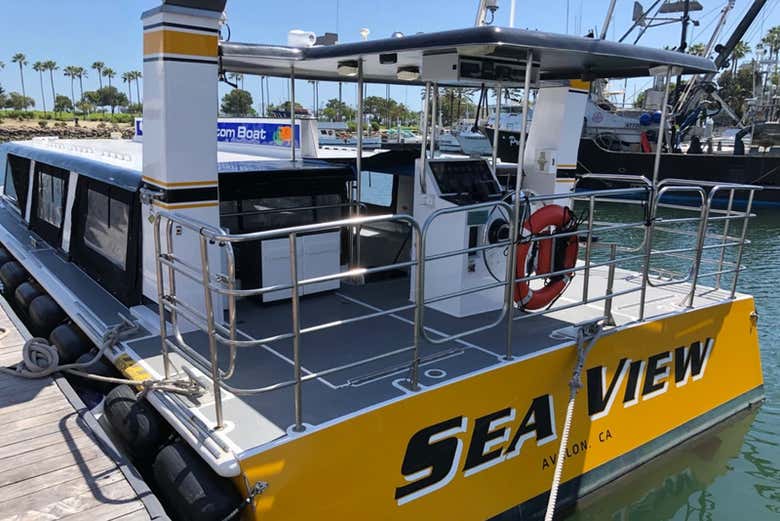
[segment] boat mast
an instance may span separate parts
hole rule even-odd
[[[603,40],[606,38],[609,26],[612,20],[613,15],[615,6],[617,0],[611,0],[602,28],[599,38]]]
[[[681,21],[682,28],[681,29],[681,37],[680,44],[678,48],[678,52],[685,53],[687,48],[687,37],[688,27],[690,20],[690,0],[684,0],[683,14]],[[677,76],[673,98],[675,105],[679,99],[682,87],[682,76],[681,74]]]

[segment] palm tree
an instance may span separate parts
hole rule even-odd
[[[130,71],[132,75],[132,79],[135,81],[136,87],[137,99],[137,103],[142,103],[141,97],[140,94],[139,79],[143,77],[141,71],[134,70],[136,71]]]
[[[104,62],[99,61],[95,61],[91,66],[91,68],[97,71],[98,75],[99,84],[99,88],[102,89],[102,72],[105,67],[105,66]]]
[[[87,71],[84,67],[78,66],[77,68],[76,66],[76,71],[79,82],[80,90],[80,99],[83,99],[84,94],[83,87],[83,78],[88,76],[87,75]]]
[[[12,60],[13,63],[17,63],[19,67],[20,73],[22,91],[22,95],[26,97],[26,92],[25,88],[23,70],[27,63],[26,56],[20,52],[13,55]]]
[[[44,62],[45,70],[48,70],[50,75],[50,80],[52,93],[52,97],[53,103],[56,98],[54,83],[54,71],[60,69],[54,60],[48,60]]]
[[[743,41],[737,43],[732,52],[732,73],[736,74],[738,67],[739,60],[743,58],[747,55],[751,53],[751,48],[749,44]]]
[[[133,105],[132,104],[132,94],[131,87],[132,77],[132,73],[130,72],[124,72],[126,73],[122,73],[121,78],[123,83],[127,83],[128,89],[128,96],[129,104]]]
[[[36,61],[33,65],[33,70],[39,73],[42,103],[43,107],[44,115],[46,114],[46,108],[45,95],[43,83],[43,73],[46,69],[44,62]]]
[[[700,56],[704,56],[705,50],[705,45],[702,43],[698,43],[691,45],[688,49],[688,54]]]
[[[74,84],[75,80],[78,76],[78,67],[74,66],[66,66],[63,70],[64,76],[70,78],[71,88],[71,101],[74,108],[76,103],[75,101]]]
[[[115,77],[116,75],[115,71],[109,67],[104,67],[102,71],[102,76],[107,77],[108,79],[108,86],[111,87],[111,79]]]

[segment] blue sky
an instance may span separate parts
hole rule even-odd
[[[0,58],[7,66],[0,71],[0,83],[8,92],[21,90],[18,69],[10,60],[14,52],[25,52],[30,63],[25,78],[28,95],[35,98],[37,107],[41,106],[38,79],[30,67],[35,60],[53,59],[62,67],[68,65],[88,66],[95,61],[103,61],[120,75],[127,70],[142,70],[142,37],[140,13],[159,4],[159,0],[1,0],[4,15],[0,21]],[[396,30],[408,34],[472,26],[478,0],[228,0],[227,13],[233,41],[285,44],[288,29],[298,28],[318,33],[339,31],[341,41],[359,41],[361,28],[370,28],[370,38],[386,37]],[[564,33],[567,27],[567,3],[569,7],[568,27],[570,33],[582,34],[593,28],[600,29],[610,0],[517,0],[516,27]],[[701,19],[701,26],[693,29],[693,42],[706,42],[725,1],[700,0],[705,9],[693,17]],[[761,30],[780,24],[779,0],[768,0],[763,17],[748,34],[748,40],[754,43],[760,38]],[[679,40],[679,25],[649,30],[641,44],[658,47],[677,44]],[[633,0],[618,0],[615,17],[607,38],[616,40],[630,25]],[[391,87],[391,96],[419,109],[418,89],[407,87]],[[726,27],[725,35],[735,26],[752,0],[737,0]],[[275,103],[288,98],[286,85],[282,79],[271,79],[271,101]],[[496,23],[508,26],[510,0],[501,0]],[[312,106],[312,87],[302,84],[297,87],[299,100],[306,106]],[[320,104],[337,94],[336,85],[320,84]],[[59,70],[55,79],[57,93],[69,94],[69,82]],[[259,101],[259,80],[247,77],[245,87]],[[385,86],[369,86],[368,95],[385,95]],[[91,70],[84,88],[97,88],[97,78]],[[354,87],[346,86],[343,93],[346,101],[354,101]],[[633,95],[634,88],[642,89],[644,81],[629,84],[628,97]],[[653,0],[643,0],[647,7]]]

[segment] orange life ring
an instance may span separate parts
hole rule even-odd
[[[556,240],[559,243],[553,252],[553,239],[521,242],[517,247],[517,257],[516,278],[524,278],[533,273],[540,275],[573,268],[576,264],[578,253],[578,237],[573,235]],[[531,288],[528,281],[518,281],[515,286],[514,300],[522,309],[535,310],[545,307],[560,295],[574,275],[574,271],[548,278],[543,288],[536,290]],[[547,205],[534,212],[523,225],[523,234],[528,237],[541,235],[549,228],[554,227],[558,230],[570,229],[575,220],[573,213],[568,207],[556,205]],[[536,244],[535,255],[528,256]]]

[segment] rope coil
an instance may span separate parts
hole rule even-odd
[[[148,379],[143,381],[92,374],[84,371],[99,361],[101,357],[123,339],[137,332],[139,328],[137,324],[124,319],[121,323],[108,329],[103,335],[101,345],[94,357],[88,361],[61,365],[57,348],[49,343],[47,339],[38,337],[28,339],[23,346],[22,361],[11,367],[0,367],[0,373],[23,378],[32,379],[44,378],[61,371],[84,378],[107,383],[124,384],[141,388],[137,398],[141,398],[153,390],[157,390],[186,395],[192,397],[202,395],[202,389],[199,383],[191,379]]]

